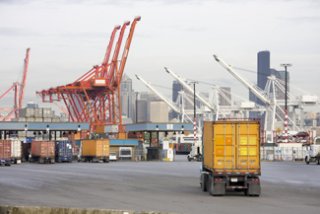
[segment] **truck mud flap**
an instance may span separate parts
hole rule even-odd
[[[252,180],[248,180],[247,186],[248,186],[247,190],[245,192],[246,195],[249,196],[258,196],[256,197],[260,196],[261,192],[261,189],[260,182],[259,178],[255,178]]]
[[[224,180],[225,179],[220,178],[216,178],[211,176],[209,176],[208,182],[208,186],[207,188],[210,195],[215,196],[222,196],[226,194],[226,184]]]

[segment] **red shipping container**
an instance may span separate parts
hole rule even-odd
[[[11,140],[0,140],[0,160],[10,160],[11,158]]]
[[[31,153],[32,157],[50,158],[54,158],[55,154],[55,142],[53,141],[33,141],[31,145]]]

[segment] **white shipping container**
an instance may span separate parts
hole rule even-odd
[[[53,115],[53,110],[52,112],[51,108],[44,108],[42,109],[43,113],[43,117],[47,118],[51,118]]]
[[[35,117],[38,118],[42,118],[43,113],[41,108],[38,108],[34,110],[35,112]]]
[[[23,109],[23,114],[25,114],[21,116],[25,117],[34,117],[35,115],[35,109],[33,108],[27,108]]]
[[[60,118],[52,118],[52,122],[60,122]]]
[[[11,139],[11,156],[12,158],[16,158],[20,159],[21,157],[21,141],[17,139]]]
[[[20,122],[26,122],[26,118],[22,117],[19,117],[18,120]]]
[[[43,118],[35,118],[34,121],[37,122],[43,122]]]
[[[35,120],[35,118],[27,118],[27,120],[25,121],[30,122],[34,122]]]
[[[52,119],[50,118],[43,118],[43,122],[52,122]]]

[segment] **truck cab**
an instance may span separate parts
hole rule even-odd
[[[318,136],[314,138],[313,144],[306,144],[306,151],[305,160],[306,164],[309,164],[311,162],[316,162],[319,166],[320,162],[320,136]]]
[[[192,144],[191,150],[187,157],[188,161],[196,160],[197,161],[202,161],[202,141],[198,140],[196,142]]]

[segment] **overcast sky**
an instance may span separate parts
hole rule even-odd
[[[257,52],[261,50],[269,50],[271,54],[271,66],[280,70],[280,63],[292,63],[294,67],[290,67],[292,88],[300,88],[310,93],[319,95],[320,65],[320,1],[314,0],[295,1],[291,0],[216,0],[208,1],[186,0],[96,0],[0,0],[0,74],[1,78],[0,93],[11,85],[13,81],[20,80],[26,47],[31,47],[29,72],[26,93],[27,100],[40,101],[36,98],[35,91],[70,83],[90,69],[93,65],[100,64],[103,58],[110,34],[114,26],[128,20],[132,21],[135,16],[139,15],[143,18],[137,25],[126,66],[125,73],[134,80],[134,88],[139,91],[147,89],[134,78],[134,74],[139,74],[149,82],[170,87],[173,79],[165,73],[163,67],[167,66],[180,75],[190,79],[201,80],[224,86],[230,86],[247,98],[247,90],[213,60],[212,54],[216,53],[233,66],[256,70]],[[253,73],[239,71],[241,75],[253,81],[257,79]],[[163,92],[169,95],[170,90]]]

